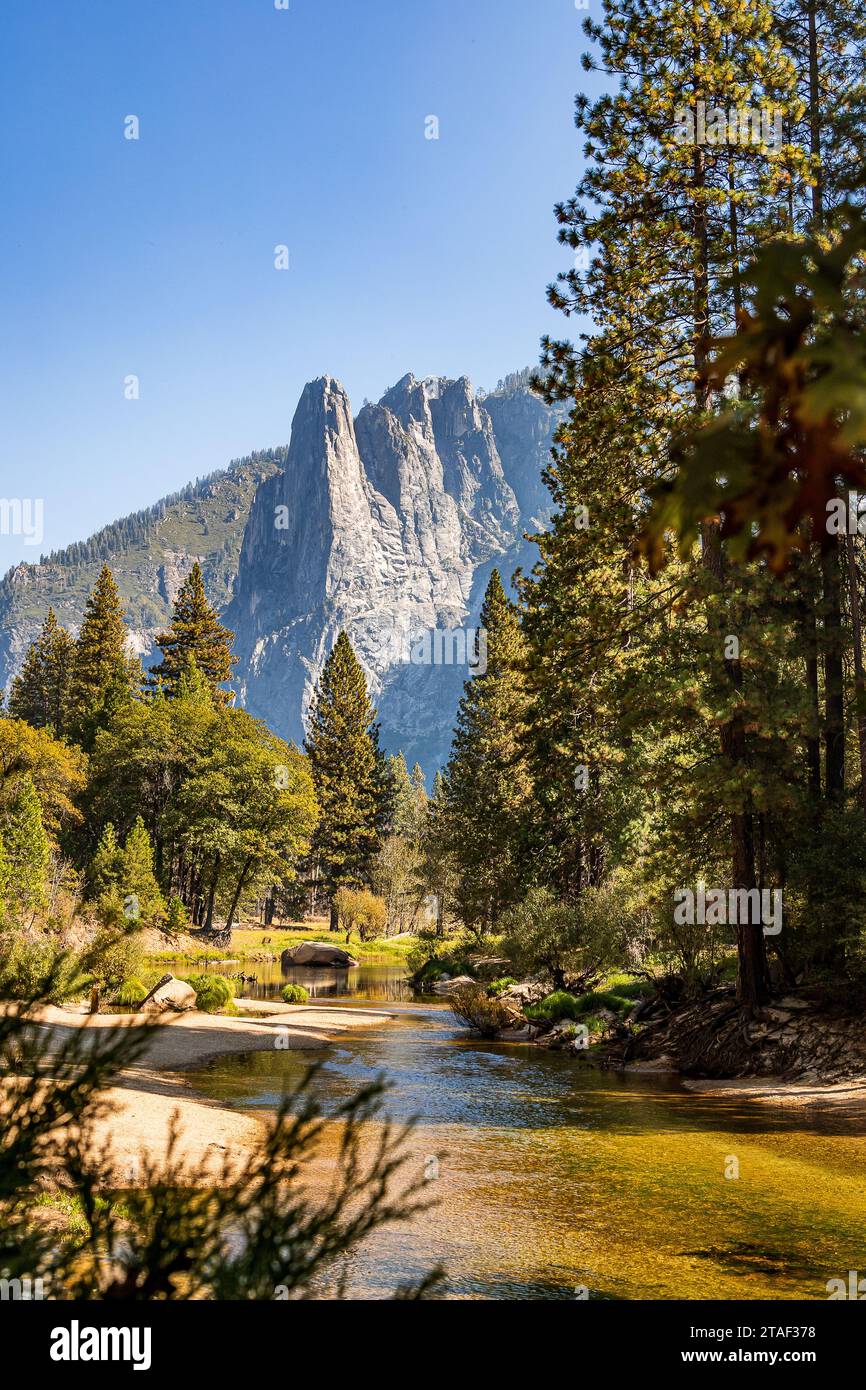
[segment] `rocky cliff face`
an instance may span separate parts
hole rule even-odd
[[[456,704],[473,659],[484,661],[475,630],[490,570],[498,564],[507,583],[517,563],[532,563],[522,532],[542,517],[546,495],[538,480],[539,458],[547,454],[555,421],[548,410],[522,389],[479,399],[466,378],[417,380],[410,374],[354,419],[342,385],[328,376],[306,386],[296,412],[285,467],[260,485],[246,525],[235,592],[225,618],[236,634],[238,693],[243,704],[283,734],[300,742],[314,682],[341,627],[347,629],[378,703],[384,744],[433,771],[447,756]],[[494,421],[498,415],[505,443],[503,458]]]
[[[522,537],[542,523],[549,499],[540,477],[556,422],[554,414],[528,391],[526,372],[507,379],[494,393],[479,398],[467,380],[402,378],[377,404],[366,404],[355,419],[343,386],[327,376],[306,386],[295,413],[290,445],[251,456],[38,565],[20,565],[0,581],[0,687],[8,685],[51,605],[63,624],[76,631],[101,563],[107,559],[119,583],[135,648],[152,665],[155,634],[166,625],[177,590],[195,558],[202,563],[209,595],[236,634],[237,686],[241,702],[279,732],[300,742],[313,685],[341,626],[348,630],[377,699],[384,746],[420,762],[429,776],[447,758],[456,707],[477,644],[474,632],[491,568],[498,566],[507,585],[517,565],[532,566],[536,552]]]

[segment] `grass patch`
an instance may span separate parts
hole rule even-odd
[[[300,985],[289,983],[281,990],[281,997],[283,1001],[289,1004],[306,1004],[309,1000],[309,993],[306,988]]]
[[[191,962],[199,965],[229,959],[242,963],[259,960],[268,955],[279,957],[283,950],[306,941],[322,941],[345,947],[359,961],[386,963],[403,963],[417,944],[417,938],[409,936],[397,938],[381,937],[365,943],[353,936],[347,946],[344,932],[329,932],[328,921],[323,921],[282,928],[237,928],[232,933],[231,945],[225,949],[205,948],[197,949],[194,955],[183,951],[161,951],[146,955],[148,964]]]
[[[626,1013],[633,1005],[635,996],[628,996],[618,991],[591,991],[578,997],[565,991],[555,991],[537,1004],[525,1009],[526,1017],[532,1021],[545,1021],[556,1023],[564,1019],[585,1022],[603,1008],[617,1014]]]

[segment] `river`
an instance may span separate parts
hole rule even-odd
[[[365,966],[319,985],[343,1006],[388,1001],[398,1017],[334,1043],[325,1050],[316,1090],[326,1114],[362,1084],[381,1073],[390,1083],[386,1109],[396,1120],[418,1117],[410,1145],[413,1172],[439,1153],[438,1177],[428,1186],[438,1205],[409,1223],[377,1233],[353,1263],[353,1292],[380,1298],[441,1262],[446,1271],[445,1297],[458,1298],[572,1300],[587,1288],[590,1298],[827,1298],[826,1280],[866,1268],[866,1115],[808,1111],[735,1098],[704,1098],[685,1091],[678,1082],[594,1071],[573,1057],[532,1047],[472,1041],[440,1002],[413,1002],[399,966]],[[220,1059],[195,1078],[204,1093],[245,1111],[271,1111],[309,1066],[309,1054],[276,1051]],[[332,1119],[310,1181],[325,1183],[340,1128]],[[275,991],[283,977],[249,987],[248,993]]]

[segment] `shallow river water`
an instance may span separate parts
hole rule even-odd
[[[687,1093],[677,1082],[591,1071],[572,1057],[526,1046],[470,1041],[442,1005],[394,1002],[397,1018],[342,1039],[326,1048],[316,1090],[327,1112],[371,1077],[383,1074],[391,1084],[386,1109],[396,1119],[418,1118],[409,1146],[415,1171],[444,1150],[431,1191],[439,1204],[411,1222],[377,1234],[353,1264],[353,1291],[377,1298],[441,1262],[447,1273],[448,1298],[572,1299],[582,1285],[596,1298],[827,1298],[826,1280],[866,1268],[866,1113],[819,1113],[737,1099],[704,1098]],[[309,1066],[310,1053],[275,1052],[220,1059],[194,1079],[208,1095],[246,1111],[270,1110]],[[397,967],[367,966],[336,982],[341,1005],[400,1000],[406,991]],[[328,1125],[323,1158],[313,1167],[311,1182],[327,1182],[329,1159],[339,1140],[339,1125]],[[727,1178],[736,1159],[740,1177]]]

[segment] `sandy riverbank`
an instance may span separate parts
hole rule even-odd
[[[142,1058],[118,1075],[117,1084],[104,1094],[107,1112],[95,1123],[95,1140],[98,1148],[110,1141],[114,1176],[119,1183],[135,1184],[145,1156],[158,1163],[164,1159],[173,1114],[179,1118],[181,1140],[176,1151],[190,1163],[200,1181],[212,1182],[219,1176],[225,1157],[242,1162],[260,1143],[265,1122],[210,1102],[196,1092],[193,1070],[217,1056],[285,1048],[314,1050],[350,1031],[388,1022],[388,1011],[276,1005],[274,1011],[257,1018],[232,1018],[196,1013],[173,1015],[158,1022]],[[87,1015],[80,1009],[43,1007],[34,1018],[45,1031],[46,1049],[60,1045],[73,1028],[97,1037],[100,1031],[124,1025],[138,1028],[145,1021],[135,1015]]]

